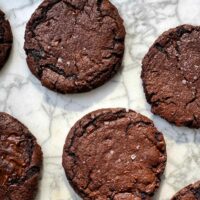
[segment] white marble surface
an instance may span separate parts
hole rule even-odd
[[[44,154],[44,167],[40,190],[37,200],[65,200],[78,199],[68,185],[61,164],[61,158],[63,145],[67,134],[71,126],[83,115],[92,110],[104,107],[124,107],[131,108],[153,119],[158,129],[163,132],[166,140],[168,157],[167,167],[162,180],[162,184],[154,199],[159,200],[169,200],[173,194],[184,186],[196,180],[200,179],[200,130],[175,127],[159,117],[151,115],[150,108],[145,99],[140,78],[141,66],[141,61],[148,48],[159,34],[171,27],[185,23],[200,24],[200,0],[113,0],[112,2],[118,7],[121,14],[124,19],[127,33],[126,44],[126,53],[124,59],[124,69],[109,82],[103,86],[89,93],[74,95],[62,95],[52,92],[47,89],[42,87],[39,82],[30,72],[25,61],[25,54],[23,49],[25,24],[30,17],[35,8],[40,4],[41,0],[0,0],[0,7],[6,14],[11,23],[14,37],[14,46],[9,60],[6,65],[0,73],[0,111],[5,111],[16,117],[27,126],[30,130],[37,138],[42,147]]]

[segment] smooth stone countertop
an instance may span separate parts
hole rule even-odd
[[[103,86],[88,93],[72,95],[63,95],[55,93],[41,86],[40,82],[30,73],[25,60],[26,57],[23,49],[25,25],[33,12],[41,2],[41,0],[0,0],[0,7],[6,14],[11,24],[14,37],[14,44],[10,58],[6,65],[0,73],[0,111],[4,111],[14,116],[24,123],[37,138],[42,147],[44,154],[44,163],[43,176],[37,200],[74,200],[78,198],[67,183],[61,163],[61,159],[64,142],[67,134],[73,124],[81,117],[85,114],[98,108],[115,107],[124,107],[133,109],[151,118],[159,130],[164,134],[167,145],[168,160],[166,169],[163,177],[161,186],[154,199],[159,200],[169,200],[175,192],[193,181],[200,179],[200,130],[176,127],[157,116],[152,115],[150,111],[150,107],[147,103],[143,92],[142,83],[140,78],[141,66],[141,61],[150,46],[157,37],[161,33],[169,28],[185,23],[200,24],[200,5],[199,0],[111,0],[118,8],[121,15],[124,19],[127,33],[126,42],[126,52],[124,58],[124,67],[113,79]]]

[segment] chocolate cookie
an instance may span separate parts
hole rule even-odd
[[[178,192],[171,200],[200,200],[200,181],[197,182],[193,184],[189,185]]]
[[[121,200],[139,200],[143,199],[147,200],[152,198],[151,197],[159,186],[160,182],[160,178],[164,170],[166,161],[166,153],[165,144],[163,136],[154,126],[152,121],[145,117],[131,110],[127,111],[124,109],[101,109],[88,114],[78,121],[71,129],[64,145],[63,158],[63,165],[67,177],[71,185],[84,200],[102,200],[106,199]]]
[[[35,138],[29,131],[26,127],[14,118],[9,115],[5,113],[0,113],[0,200],[34,200],[37,191],[38,181],[40,174],[42,160],[42,154],[40,146],[37,143]]]
[[[26,52],[28,65],[33,74],[40,80],[43,85],[52,90],[62,93],[73,93],[89,91],[103,84],[111,78],[117,71],[121,65],[124,51],[124,44],[125,32],[122,19],[120,17],[116,8],[107,0],[52,0],[54,1],[44,0],[32,16],[26,27],[25,40],[24,48]]]
[[[12,45],[13,38],[10,25],[8,20],[5,19],[5,15],[0,9],[0,69],[2,68],[7,60],[10,53],[10,52]]]
[[[147,100],[152,106],[152,112],[159,115],[169,121],[174,123],[179,126],[186,126],[196,128],[200,128],[200,26],[182,25],[163,33],[155,42],[144,58],[142,64],[142,74],[143,84]]]

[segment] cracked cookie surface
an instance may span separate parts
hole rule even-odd
[[[177,193],[171,200],[199,200],[200,198],[200,181],[195,182],[197,183],[191,184],[189,185],[178,192]]]
[[[70,93],[85,92],[93,89],[103,84],[107,81],[117,72],[121,65],[124,51],[124,45],[125,31],[122,20],[119,15],[117,9],[107,0],[52,0],[54,1],[45,0],[34,13],[28,23],[26,28],[24,48],[26,52],[28,65],[33,74],[40,80],[43,85],[52,90],[62,93]]]
[[[9,56],[11,50],[13,39],[12,33],[9,21],[5,19],[5,15],[0,9],[0,70],[3,67],[7,60]]]
[[[166,160],[166,151],[165,142],[163,136],[154,126],[152,121],[145,117],[131,110],[127,111],[119,108],[120,109],[103,109],[92,112],[86,115],[75,124],[70,131],[67,137],[63,152],[63,165],[67,177],[71,185],[84,200],[103,200],[107,199],[114,200],[146,200],[151,199],[155,191],[159,186],[160,182],[160,178],[164,171]]]
[[[39,180],[42,161],[42,154],[40,146],[38,145],[34,136],[30,133],[26,127],[14,118],[9,115],[5,113],[0,112],[0,200],[33,200],[35,197]]]
[[[179,126],[186,126],[196,128],[200,128],[200,26],[185,25],[181,25],[164,33],[157,39],[144,58],[142,65],[142,76],[144,89],[147,100],[152,105],[152,112]]]

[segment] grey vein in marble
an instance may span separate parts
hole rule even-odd
[[[86,94],[68,95],[63,95],[57,94],[41,86],[39,81],[30,73],[25,60],[26,57],[23,49],[25,25],[37,6],[41,3],[41,0],[23,0],[19,1],[7,0],[0,0],[0,7],[6,14],[11,23],[14,36],[14,46],[9,60],[3,69],[0,74],[0,110],[10,113],[24,123],[37,138],[42,147],[44,154],[44,167],[40,190],[37,200],[76,200],[78,198],[68,184],[61,165],[61,158],[63,145],[67,134],[71,126],[82,116],[90,111],[104,107],[127,107],[135,110],[151,118],[155,123],[158,128],[164,135],[166,140],[168,157],[167,167],[162,180],[162,184],[154,199],[159,200],[168,200],[178,190],[184,186],[200,178],[199,167],[200,169],[200,130],[175,127],[159,117],[152,114],[145,98],[140,77],[141,67],[141,61],[150,46],[160,33],[172,27],[185,23],[200,24],[200,5],[199,0],[111,0],[118,8],[125,22],[127,34],[126,39],[126,52],[124,57],[123,70],[119,73],[109,82],[103,86],[93,91]]]

